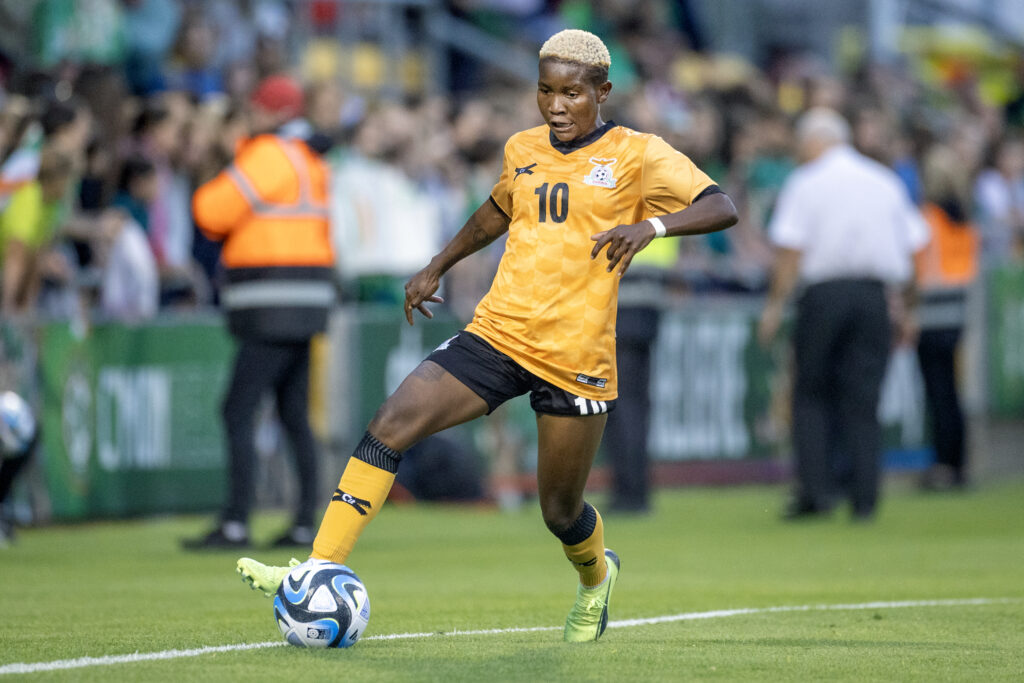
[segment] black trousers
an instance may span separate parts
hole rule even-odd
[[[4,503],[13,487],[14,480],[18,474],[27,464],[37,449],[41,439],[41,434],[37,428],[36,433],[23,454],[11,457],[0,457],[0,507]],[[4,512],[0,508],[0,516]]]
[[[310,350],[308,341],[279,343],[241,338],[236,354],[233,375],[222,406],[222,415],[226,430],[229,450],[229,476],[228,501],[223,516],[226,521],[246,522],[252,506],[256,460],[254,427],[256,414],[263,396],[271,390],[276,400],[277,411],[291,445],[291,451],[298,474],[299,492],[295,521],[296,525],[312,526],[317,498],[317,463],[316,444],[308,420],[308,405]]]
[[[917,351],[924,384],[937,464],[947,465],[951,467],[956,478],[962,481],[965,473],[965,424],[956,381],[955,358],[961,334],[960,328],[923,330],[919,338]]]
[[[829,509],[838,493],[849,495],[855,514],[871,515],[876,505],[880,480],[881,432],[877,411],[892,336],[884,286],[876,280],[830,280],[808,287],[798,303],[794,340],[795,373],[793,395],[792,433],[796,464],[798,501],[803,505],[815,509]]]
[[[649,506],[650,484],[650,467],[647,447],[651,405],[650,396],[651,348],[657,336],[659,313],[654,308],[624,307],[618,311],[616,335],[617,369],[619,391],[616,409],[609,414],[603,438],[611,464],[612,474],[612,508],[623,510],[644,510]]]

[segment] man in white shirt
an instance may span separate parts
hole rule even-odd
[[[802,165],[788,178],[780,194],[768,231],[777,253],[772,282],[758,331],[761,342],[768,345],[778,331],[785,302],[799,283],[804,289],[797,303],[793,340],[795,359],[792,416],[792,436],[797,478],[796,493],[784,516],[793,519],[830,512],[839,493],[849,494],[854,519],[871,520],[877,503],[880,476],[881,430],[876,411],[893,334],[886,291],[901,286],[903,296],[896,308],[899,331],[904,338],[913,335],[914,257],[928,242],[928,228],[895,173],[851,148],[848,123],[832,109],[814,108],[803,115],[797,125],[797,142]],[[840,487],[836,477],[836,463],[848,463],[851,469],[848,485]]]

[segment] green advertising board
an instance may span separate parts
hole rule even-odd
[[[1024,269],[1016,267],[1005,267],[988,272],[987,278],[988,312],[987,332],[988,394],[989,411],[995,416],[1006,417],[1019,417],[1024,414]]]
[[[219,422],[219,405],[230,364],[232,344],[221,323],[177,323],[131,327],[114,324],[94,326],[86,336],[76,335],[67,324],[47,324],[41,329],[39,362],[42,387],[42,451],[53,516],[59,520],[211,509],[222,501],[224,486],[224,450]]]
[[[729,301],[729,305],[692,305],[664,311],[652,358],[651,389],[652,408],[649,447],[653,458],[663,460],[695,460],[761,458],[775,455],[783,431],[779,422],[785,418],[786,382],[780,368],[785,369],[785,341],[768,349],[761,348],[756,339],[757,311],[751,306]]]

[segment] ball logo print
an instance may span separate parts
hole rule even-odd
[[[616,181],[611,167],[618,161],[614,158],[610,159],[591,157],[588,162],[595,165],[589,174],[584,176],[583,182],[589,185],[607,188],[611,189],[616,187]]]
[[[346,566],[319,560],[309,560],[294,568],[284,579],[278,589],[274,601],[274,616],[280,631],[288,643],[299,647],[346,648],[357,642],[367,626],[370,614],[369,598],[364,584],[354,572]]]

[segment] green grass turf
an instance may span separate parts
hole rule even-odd
[[[408,681],[945,680],[1024,680],[1024,482],[1008,482],[953,496],[891,491],[875,524],[853,525],[843,514],[810,523],[784,524],[777,517],[783,494],[779,488],[700,489],[660,493],[653,516],[605,518],[607,543],[623,557],[622,573],[612,604],[612,620],[741,608],[964,598],[1013,598],[1001,604],[764,613],[610,629],[599,643],[563,645],[559,630],[533,632],[364,641],[347,651],[308,651],[288,646],[29,674],[34,680],[257,681]],[[208,519],[192,517],[24,529],[15,545],[0,552],[0,665],[280,640],[267,599],[246,589],[233,570],[235,553],[186,554],[178,549],[178,539],[205,530]],[[575,575],[542,523],[534,503],[513,514],[478,508],[419,506],[386,508],[361,540],[350,562],[368,586],[373,610],[367,635],[561,625],[573,598]],[[269,514],[258,517],[253,535],[262,540],[278,532],[284,517]],[[256,550],[252,555],[283,564],[289,554]]]

